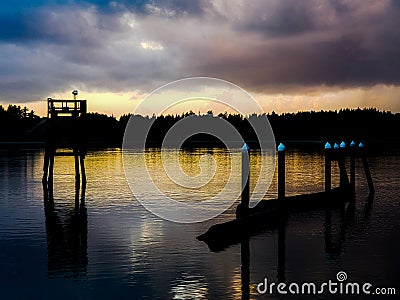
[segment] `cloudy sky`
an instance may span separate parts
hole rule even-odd
[[[65,1],[55,0],[0,1],[0,104],[18,103],[29,107],[44,115],[46,97],[70,97],[72,89],[79,89],[81,97],[89,99],[89,109],[118,116],[125,112],[131,112],[140,100],[153,90],[171,81],[192,76],[210,76],[230,81],[245,89],[253,95],[265,111],[288,111],[350,107],[376,107],[382,110],[400,111],[400,1],[337,0],[333,1],[263,0],[258,1],[234,0],[204,0],[128,1],[88,0]]]

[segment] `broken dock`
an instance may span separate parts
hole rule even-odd
[[[264,229],[275,228],[286,219],[290,213],[298,211],[322,210],[340,208],[344,206],[346,202],[355,201],[355,160],[359,157],[362,161],[370,193],[372,195],[375,191],[364,145],[361,141],[357,146],[353,140],[347,147],[345,141],[338,144],[334,142],[333,146],[328,142],[325,145],[325,190],[320,192],[298,195],[287,197],[285,194],[285,154],[286,148],[281,142],[277,148],[278,156],[278,195],[277,199],[267,200],[262,200],[253,208],[249,207],[250,192],[249,191],[250,172],[249,155],[250,148],[245,144],[242,149],[242,188],[241,201],[236,210],[236,219],[223,223],[211,226],[207,232],[197,237],[197,239],[206,242],[212,251],[220,251],[232,244],[239,243],[244,239],[254,235]],[[332,168],[332,162],[337,162],[339,169],[340,183],[338,187],[334,188],[331,187]],[[348,176],[345,163],[348,158],[350,159],[350,180]]]

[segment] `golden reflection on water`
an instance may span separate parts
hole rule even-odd
[[[239,267],[235,269],[235,270],[231,280],[231,294],[234,300],[235,299],[242,299],[242,283],[241,272],[240,267]]]
[[[230,153],[224,149],[171,150],[169,154],[162,156],[160,149],[153,148],[146,151],[145,160],[147,170],[156,186],[170,197],[180,201],[194,200],[199,201],[210,199],[222,191],[231,178],[231,183],[223,197],[239,198],[241,185],[241,151]],[[123,167],[122,151],[118,149],[107,149],[100,151],[89,151],[85,161],[87,174],[87,199],[95,199],[94,203],[106,207],[122,207],[128,205],[137,204],[127,184]],[[286,195],[293,195],[324,190],[324,157],[322,152],[308,152],[293,150],[287,150],[286,155]],[[64,157],[60,156],[55,159],[54,190],[55,198],[64,199],[73,199],[74,191],[74,164],[73,157]],[[250,161],[251,165],[250,184],[250,192],[254,191],[255,185],[261,174],[261,165],[272,162],[272,156],[258,151],[251,151]],[[277,194],[277,169],[276,167],[270,188],[263,182],[257,192],[266,199],[275,198]],[[172,179],[163,167],[169,164],[189,178],[179,182],[175,173]],[[29,166],[37,179],[41,178],[43,153],[33,166]],[[337,186],[339,181],[337,164],[332,164],[332,186]],[[143,187],[143,174],[138,172],[136,178],[138,186]],[[139,155],[134,153],[131,158],[133,164],[138,164]],[[191,183],[197,183],[205,181],[205,184],[198,187],[190,188]],[[204,176],[208,176],[206,181],[199,177],[202,172]],[[68,201],[72,206],[73,202]]]
[[[219,149],[196,149],[192,151],[184,150],[171,150],[167,151],[163,154],[159,149],[151,149],[145,153],[145,159],[147,170],[158,189],[173,199],[180,201],[184,201],[188,198],[195,201],[209,199],[217,195],[228,184],[228,180],[232,174],[239,173],[240,171],[238,162],[240,161],[239,153],[232,153],[232,158],[227,150]],[[231,178],[235,179],[230,186],[230,192],[239,194],[240,190],[240,184],[235,175]],[[236,162],[232,165],[232,160]]]

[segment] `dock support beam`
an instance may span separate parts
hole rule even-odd
[[[80,153],[80,163],[81,169],[82,181],[82,185],[86,186],[86,175],[84,161],[85,156],[82,152],[81,150]]]
[[[250,172],[250,158],[249,151],[250,149],[246,143],[245,143],[242,148],[241,150],[242,154],[242,171],[241,202],[238,206],[236,210],[236,216],[238,219],[247,217],[249,212],[250,190],[249,192]]]
[[[359,146],[361,149],[361,157],[363,164],[364,168],[365,176],[367,179],[369,191],[372,194],[376,193],[375,192],[374,184],[373,184],[372,180],[371,171],[370,171],[368,162],[367,158],[367,154],[366,154],[364,149],[362,149],[364,146],[361,142]]]
[[[46,146],[44,156],[43,176],[42,181],[44,183],[53,182],[54,166],[54,158],[55,150],[53,146],[49,145],[50,146]]]
[[[355,144],[353,140],[350,144],[350,179],[351,189],[354,197],[355,193]]]
[[[338,157],[338,162],[340,174],[340,186],[343,187],[347,186],[349,185],[349,181],[346,169],[345,159],[346,159],[345,153],[346,149],[345,150],[346,145],[344,141],[343,141],[340,143]]]
[[[42,180],[43,186],[48,194],[48,198],[52,198],[53,194],[53,186],[54,166],[54,162],[56,154],[56,147],[52,144],[50,144],[45,147],[43,170],[43,176]],[[82,175],[82,193],[83,195],[86,188],[86,175],[84,163],[85,156],[85,152],[78,147],[76,145],[73,149],[74,162],[75,168],[75,181],[76,195],[75,199],[79,202],[79,192],[81,180],[81,173]]]
[[[332,151],[331,146],[328,141],[325,145],[325,192],[327,192],[331,190],[331,169]]]
[[[285,197],[285,147],[281,142],[278,147],[278,199],[284,199]]]
[[[75,149],[73,150],[75,165],[75,177],[76,185],[79,186],[80,184],[80,179],[79,162],[79,153],[77,149]]]

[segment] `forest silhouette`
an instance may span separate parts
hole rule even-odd
[[[87,145],[93,145],[121,147],[124,132],[130,116],[134,117],[136,122],[143,124],[151,124],[151,128],[147,137],[146,146],[161,147],[164,136],[173,125],[187,116],[193,116],[204,119],[212,117],[225,119],[237,129],[245,141],[257,147],[257,138],[248,120],[267,117],[272,127],[276,141],[297,142],[301,143],[312,142],[351,140],[367,142],[371,144],[384,143],[399,143],[400,113],[393,113],[389,111],[380,111],[375,108],[359,109],[343,109],[332,111],[300,111],[296,113],[288,113],[278,114],[274,112],[260,115],[253,114],[246,117],[238,114],[221,113],[215,116],[211,110],[205,114],[196,114],[192,111],[181,114],[154,116],[146,116],[126,114],[117,119],[113,116],[96,113],[89,113],[82,118],[80,125],[84,128]],[[10,105],[6,109],[0,105],[0,142],[16,143],[21,142],[45,142],[49,123],[47,118],[38,116],[35,112],[25,107]],[[198,134],[185,141],[186,146],[222,146],[221,142],[209,135],[203,134]],[[66,118],[64,122],[69,122]]]

